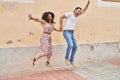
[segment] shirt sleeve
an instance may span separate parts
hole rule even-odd
[[[66,15],[64,16],[69,17],[71,14],[71,12],[68,12],[64,14]]]

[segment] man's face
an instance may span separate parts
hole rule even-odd
[[[74,12],[76,17],[80,15],[82,11],[81,9],[76,9],[78,10],[74,10],[76,11]]]

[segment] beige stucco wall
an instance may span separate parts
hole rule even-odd
[[[69,11],[73,11],[76,6],[80,6],[83,8],[85,5],[87,1],[88,0],[35,0],[35,2],[33,3],[6,3],[0,2],[0,47],[5,47],[28,46],[34,46],[39,45],[39,38],[42,32],[42,29],[41,24],[33,21],[28,21],[28,19],[27,14],[30,13],[35,17],[37,17],[41,18],[42,13],[45,11],[50,11],[54,12],[56,16],[55,15],[56,26],[58,29],[59,25],[59,19],[60,15],[64,14],[64,13]],[[78,41],[78,43],[92,43],[111,42],[115,42],[120,41],[120,8],[104,7],[99,7],[97,3],[97,0],[91,0],[91,3],[86,13],[80,16],[78,19],[77,25],[75,33]],[[62,31],[61,33],[57,32],[53,32],[52,36],[53,42],[54,45],[59,44],[65,44],[65,41],[62,35]],[[10,39],[12,42],[13,43],[6,44]]]

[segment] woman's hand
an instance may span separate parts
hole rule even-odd
[[[31,20],[32,18],[31,14],[28,14],[29,19],[27,20]]]
[[[90,3],[90,0],[88,0],[88,3]]]

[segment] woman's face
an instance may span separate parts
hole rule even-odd
[[[52,20],[53,19],[51,14],[48,14],[48,19],[50,23]]]

